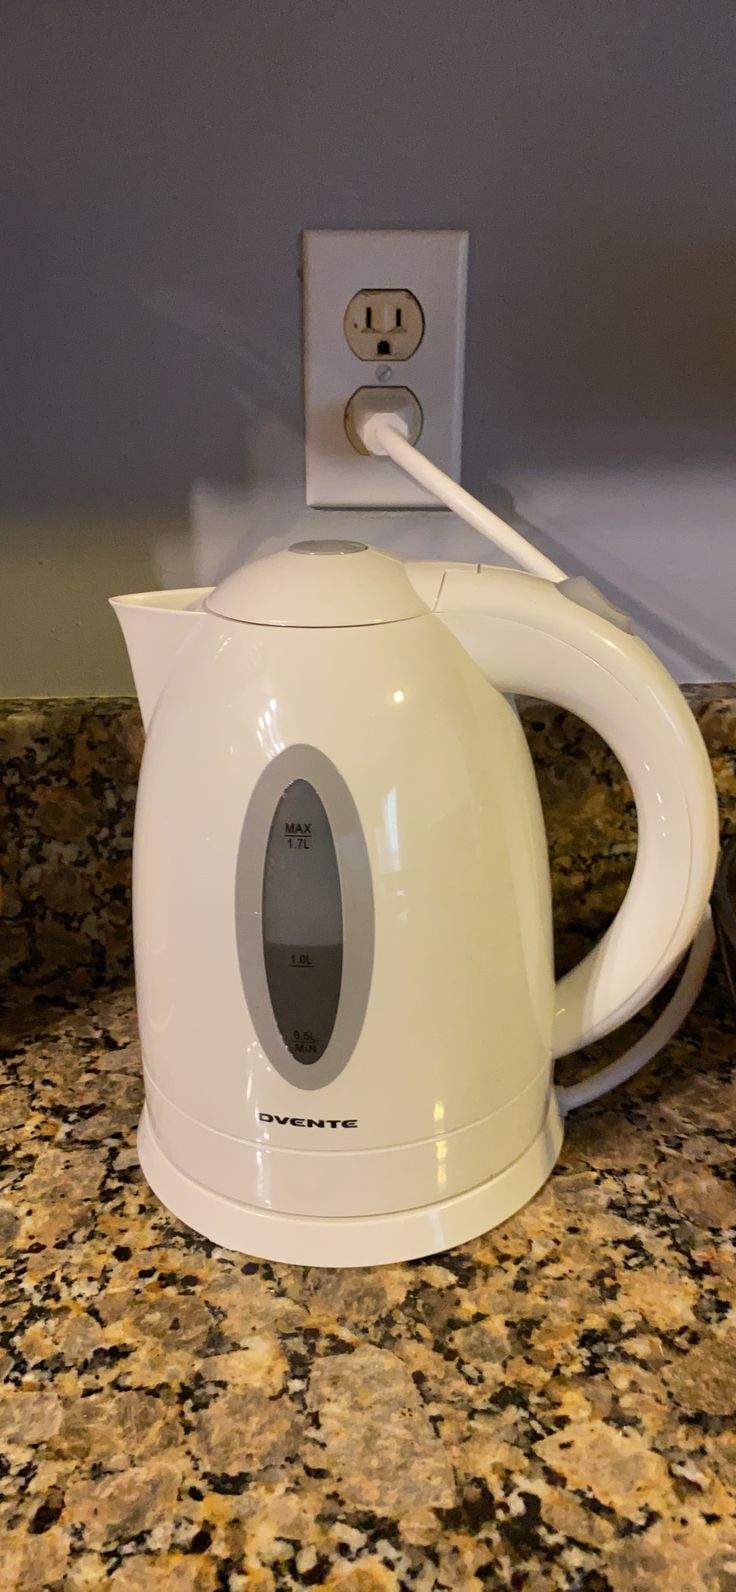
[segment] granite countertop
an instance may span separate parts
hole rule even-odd
[[[4,840],[0,970],[8,1004],[2,1047],[0,1210],[0,1592],[281,1592],[317,1584],[350,1592],[475,1592],[475,1588],[613,1592],[736,1592],[736,1293],[734,1151],[736,1026],[718,962],[678,1039],[628,1087],[573,1116],[553,1178],[522,1212],[483,1238],[427,1260],[373,1270],[333,1271],[269,1265],[216,1248],[171,1217],[147,1188],[137,1163],[134,1135],[142,1098],[129,933],[131,828],[142,737],[136,705],[129,699],[7,702],[0,710],[0,807]],[[606,927],[624,894],[637,847],[633,800],[617,762],[587,727],[551,705],[530,704],[523,714],[548,825],[559,971],[575,962]],[[712,759],[724,832],[736,832],[736,687],[725,683],[688,692]],[[630,1038],[624,1031],[560,1070],[564,1082],[621,1052]]]
[[[111,1587],[117,1592],[268,1592],[319,1585],[356,1592],[490,1588],[721,1591],[736,1587],[736,1386],[733,1017],[717,965],[678,1041],[627,1088],[572,1118],[561,1159],[547,1187],[513,1219],[481,1239],[419,1263],[341,1272],[265,1264],[219,1249],[172,1218],[147,1188],[136,1161],[135,1128],[143,1094],[132,990],[127,983],[54,1003],[20,1006],[6,1046],[0,1215],[3,1307],[0,1346],[0,1504],[4,1541],[0,1586],[19,1592]]]

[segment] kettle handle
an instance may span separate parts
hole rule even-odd
[[[634,793],[638,822],[638,848],[633,874],[623,905],[601,941],[557,984],[552,1048],[555,1059],[606,1034],[637,1012],[662,987],[694,937],[712,887],[718,847],[718,812],[712,771],[701,733],[679,689],[647,645],[601,614],[606,601],[581,582],[584,600],[589,592],[595,607],[588,609],[553,582],[514,570],[468,565],[444,568],[433,610],[455,635],[498,691],[547,699],[584,719],[606,740],[622,764]]]

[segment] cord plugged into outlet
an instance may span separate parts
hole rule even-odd
[[[454,231],[308,231],[303,238],[303,295],[306,497],[310,508],[375,509],[437,508],[437,499],[390,460],[363,447],[353,416],[360,411],[363,388],[385,393],[392,408],[404,401],[408,432],[442,468],[455,475],[460,471],[467,252],[467,234]]]
[[[345,431],[352,446],[358,453],[368,456],[375,456],[374,450],[363,440],[363,428],[372,415],[391,415],[392,422],[409,443],[414,444],[420,439],[423,425],[422,409],[414,393],[406,387],[383,387],[363,386],[351,395],[345,410]]]

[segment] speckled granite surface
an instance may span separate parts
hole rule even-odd
[[[48,995],[88,986],[98,980],[129,971],[132,963],[130,932],[130,880],[134,806],[143,735],[136,700],[129,698],[9,700],[0,703],[0,873],[3,889],[3,908],[0,923],[0,977],[3,982],[40,983]]]
[[[0,980],[41,985],[48,995],[87,987],[131,970],[130,879],[134,803],[143,736],[136,702],[131,698],[0,701],[0,821],[3,910],[0,920]],[[602,932],[622,898],[636,849],[635,813],[629,788],[610,750],[580,720],[546,703],[525,706],[523,717],[537,771],[549,837],[555,911],[561,966],[575,961],[590,938]],[[725,828],[736,828],[736,685],[686,687],[713,760]]]
[[[572,1119],[560,1163],[546,1188],[516,1217],[484,1238],[423,1262],[345,1273],[250,1262],[198,1238],[167,1214],[142,1181],[133,1143],[142,1090],[131,989],[20,1014],[6,1050],[0,1207],[2,1315],[0,1343],[0,1586],[20,1592],[112,1587],[117,1592],[270,1592],[319,1585],[351,1592],[585,1588],[589,1592],[726,1592],[736,1586],[736,1254],[734,1026],[716,970],[679,1040],[634,1085]]]
[[[132,988],[126,980],[129,840],[139,736],[131,704],[73,704],[22,704],[0,721],[16,752],[3,786],[11,820],[5,873],[13,989],[4,1026],[0,1180],[0,1588],[19,1592],[62,1592],[108,1587],[128,1592],[278,1592],[317,1584],[350,1592],[475,1592],[475,1588],[612,1592],[733,1592],[736,1587],[736,1081],[736,1029],[718,965],[678,1040],[628,1088],[572,1117],[560,1162],[546,1187],[521,1213],[486,1237],[420,1263],[347,1273],[255,1263],[216,1248],[172,1219],[148,1190],[137,1165],[134,1134],[142,1096]],[[550,829],[561,962],[573,961],[621,899],[634,849],[633,815],[619,771],[594,737],[558,710],[531,706],[525,713]],[[736,693],[718,687],[699,693],[698,711],[714,762],[726,826],[736,827]],[[623,1048],[624,1033],[566,1067],[567,1078]]]

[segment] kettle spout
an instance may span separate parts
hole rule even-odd
[[[133,673],[144,728],[147,732],[160,693],[168,678],[175,658],[183,642],[206,616],[204,602],[212,587],[130,594],[108,599],[121,625]]]

